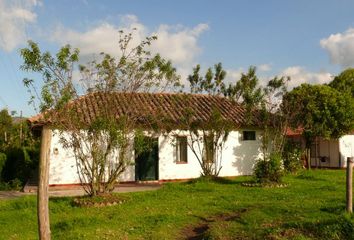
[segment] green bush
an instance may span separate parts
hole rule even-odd
[[[283,157],[284,163],[283,161],[284,166],[284,170],[289,173],[295,173],[301,169],[302,168],[302,164],[301,159],[302,152],[301,148],[297,145],[293,143],[287,143],[285,146],[283,153]]]
[[[282,163],[282,159],[280,155],[278,154],[273,153],[268,157],[270,158],[263,159],[259,159],[256,164],[254,170],[254,175],[257,182],[262,183],[280,183],[282,179],[283,174]]]
[[[2,177],[2,171],[5,165],[7,157],[6,154],[0,152],[0,183],[2,179],[1,175]]]
[[[39,153],[38,148],[32,147],[17,147],[13,148],[10,148],[6,150],[7,159],[2,172],[2,181],[9,182],[16,179],[20,181],[24,185],[34,171],[38,165]]]
[[[16,190],[18,191],[22,189],[22,183],[19,179],[15,178],[17,179],[14,179],[8,182],[0,182],[0,191]]]

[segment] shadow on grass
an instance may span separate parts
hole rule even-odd
[[[239,183],[231,179],[223,177],[207,176],[201,176],[201,177],[185,182],[185,184],[190,185],[188,184],[205,183],[209,183],[226,184],[237,184]]]
[[[343,213],[344,211],[345,213],[345,206],[344,205],[340,206],[336,206],[328,207],[323,207],[319,209],[324,212],[337,214],[339,215]]]
[[[295,178],[300,179],[314,181],[324,181],[324,179],[318,177],[312,172],[314,171],[308,170],[302,172]]]
[[[354,239],[354,219],[348,215],[342,214],[337,217],[321,221],[315,222],[304,222],[300,224],[298,223],[292,223],[282,225],[286,229],[293,229],[297,231],[300,231],[303,235],[311,237],[315,237],[317,239]]]

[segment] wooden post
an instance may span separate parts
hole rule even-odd
[[[346,184],[346,209],[348,213],[352,213],[352,183],[353,169],[354,157],[348,157],[347,159]]]
[[[52,134],[49,128],[44,126],[42,132],[41,147],[39,167],[39,178],[37,198],[37,204],[38,226],[39,240],[50,240],[51,236],[50,231],[49,210],[48,201],[49,169],[49,160],[51,137]]]

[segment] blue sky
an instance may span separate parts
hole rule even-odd
[[[192,71],[192,67],[199,63],[205,68],[221,61],[228,74],[228,81],[235,81],[242,71],[246,71],[250,65],[257,66],[259,76],[263,80],[276,75],[286,75],[292,78],[291,87],[307,82],[312,83],[325,83],[345,68],[354,66],[354,1],[344,0],[308,0],[286,1],[280,0],[256,1],[220,0],[216,1],[198,0],[186,0],[172,1],[160,0],[138,1],[107,1],[73,0],[50,1],[28,0],[0,0],[0,109],[8,106],[9,110],[23,111],[24,115],[34,114],[32,107],[27,105],[29,96],[22,84],[22,78],[32,75],[20,71],[21,60],[18,49],[25,46],[27,40],[32,39],[40,44],[42,49],[54,52],[67,42],[80,49],[84,59],[90,58],[93,54],[103,51],[115,53],[115,42],[117,38],[117,31],[122,28],[128,30],[134,27],[138,27],[136,41],[149,34],[157,34],[159,38],[153,47],[153,50],[172,60],[183,79]]]

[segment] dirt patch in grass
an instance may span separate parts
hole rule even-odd
[[[240,209],[239,211],[231,213],[220,214],[218,215],[212,216],[208,218],[198,217],[200,218],[200,222],[198,224],[189,226],[183,229],[182,234],[184,236],[183,239],[190,240],[199,240],[206,239],[207,237],[208,230],[210,229],[210,224],[214,222],[224,222],[233,221],[240,218],[242,214],[248,211],[245,207],[244,209]]]

